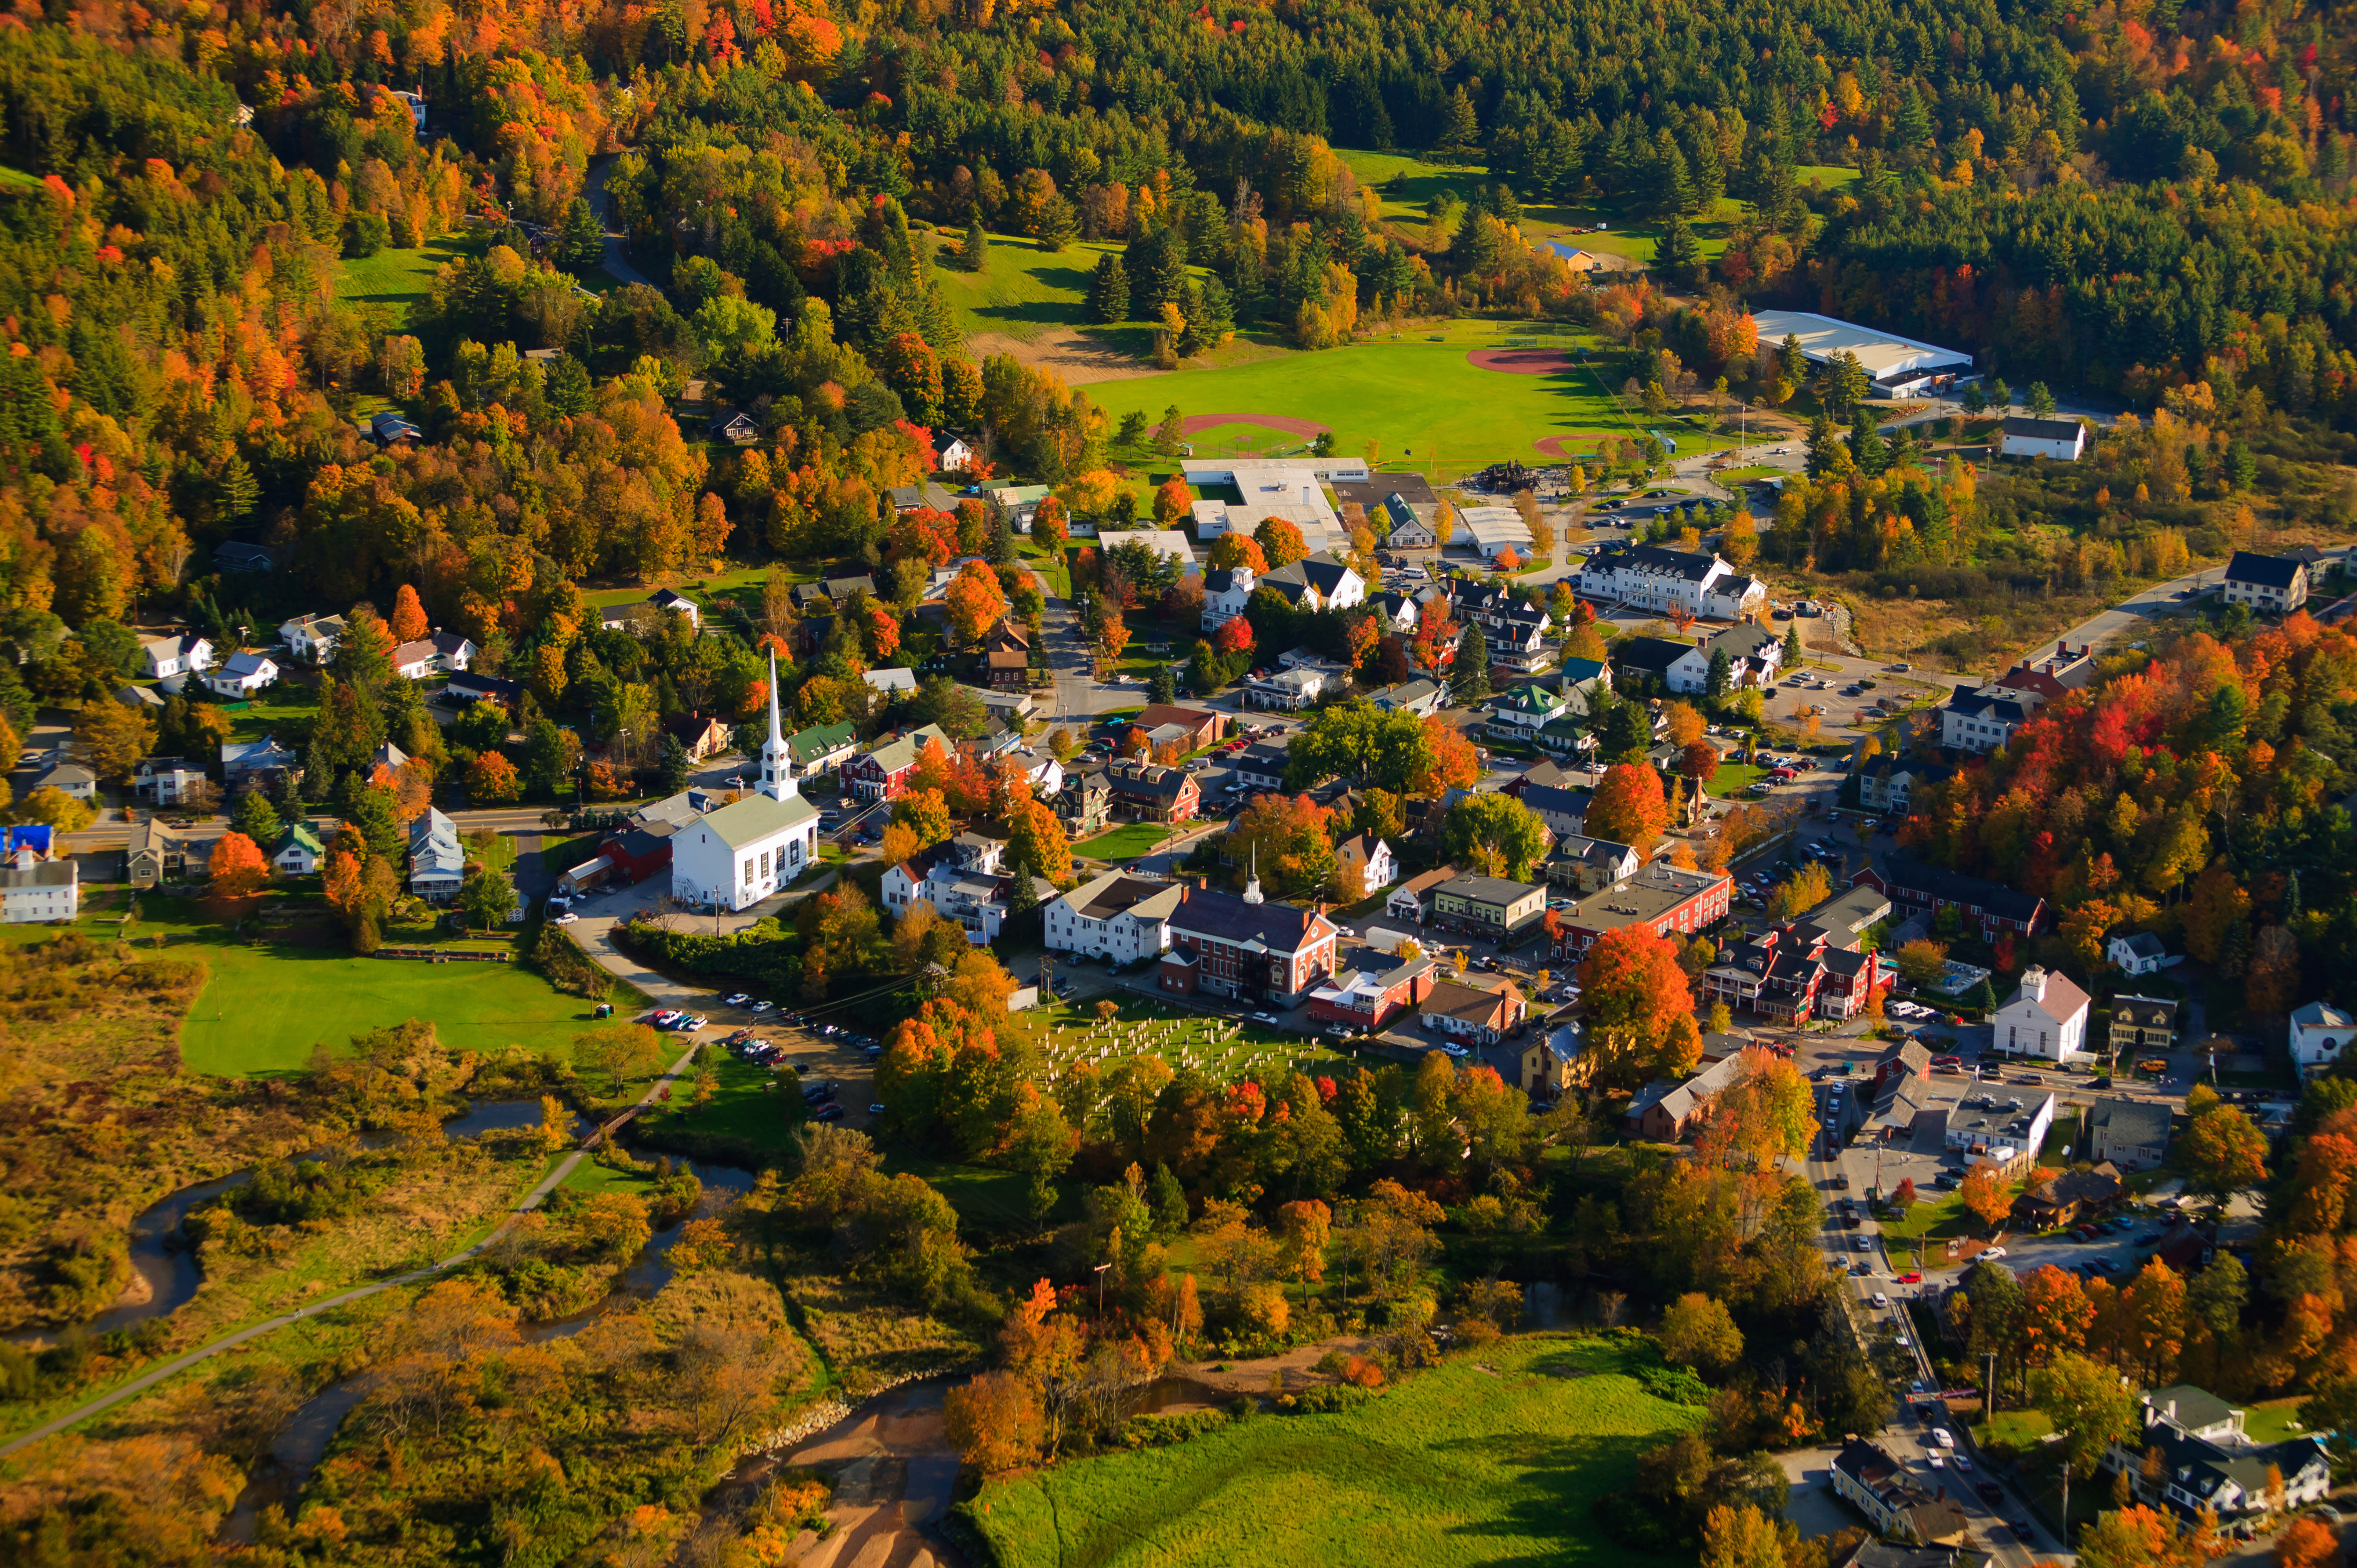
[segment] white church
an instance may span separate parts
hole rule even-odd
[[[673,839],[672,891],[675,898],[700,906],[739,911],[785,888],[816,855],[817,809],[799,796],[791,756],[780,725],[774,653],[770,665],[770,731],[761,751],[761,778],[756,792],[699,818],[682,829]]]

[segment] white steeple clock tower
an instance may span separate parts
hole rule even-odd
[[[799,796],[790,751],[781,729],[774,650],[769,658],[769,735],[761,748],[761,777],[759,792],[781,801]]]

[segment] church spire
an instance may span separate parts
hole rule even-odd
[[[1242,899],[1249,905],[1261,905],[1265,900],[1256,875],[1256,843],[1251,853],[1251,875]]]
[[[762,746],[759,792],[780,800],[792,799],[798,792],[789,747],[781,728],[775,650],[769,655],[769,736]]]

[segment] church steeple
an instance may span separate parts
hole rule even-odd
[[[1251,875],[1242,899],[1247,904],[1258,905],[1265,901],[1256,874],[1256,843],[1251,853]]]
[[[769,658],[769,735],[761,749],[762,774],[759,789],[761,793],[781,801],[797,796],[798,789],[793,775],[791,754],[781,729],[776,662],[774,649]]]

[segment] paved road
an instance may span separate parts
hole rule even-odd
[[[0,1444],[0,1458],[123,1402],[204,1361],[304,1318],[362,1300],[393,1287],[423,1282],[480,1253],[507,1231],[517,1217],[534,1209],[586,1160],[603,1129],[587,1136],[581,1147],[569,1154],[523,1197],[492,1232],[476,1243],[433,1264],[321,1299],[302,1308],[238,1328],[206,1345],[155,1367],[136,1378],[33,1430]],[[695,1054],[693,1047],[651,1084],[630,1113],[654,1102],[684,1073]]]
[[[625,237],[608,221],[605,180],[611,155],[592,159],[585,183],[584,194],[605,232],[605,245],[601,264],[603,269],[624,285],[651,285],[650,280],[631,267],[621,252],[620,241]]]

